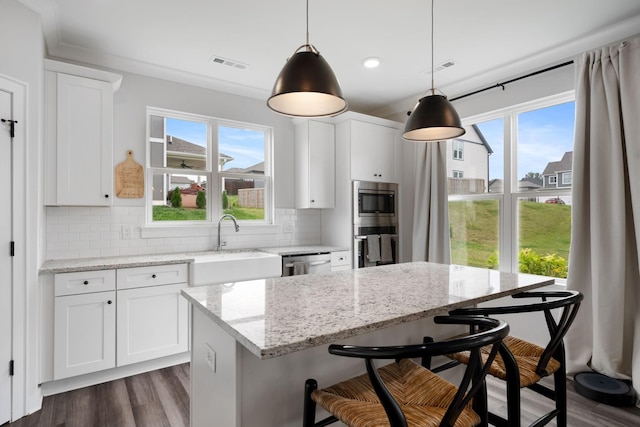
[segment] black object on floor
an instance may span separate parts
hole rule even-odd
[[[574,375],[574,388],[577,393],[592,400],[613,406],[621,407],[624,406],[633,406],[635,403],[635,392],[631,385],[630,381],[611,378],[605,375],[595,372],[582,372]]]

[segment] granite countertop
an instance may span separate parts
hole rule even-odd
[[[97,270],[102,270],[122,268],[172,264],[189,263],[194,260],[193,255],[187,254],[163,254],[161,255],[148,255],[92,258],[51,260],[45,261],[39,269],[39,274],[50,274],[74,272]]]
[[[351,249],[344,247],[335,246],[317,245],[305,245],[303,246],[291,246],[277,247],[259,248],[258,250],[283,256],[290,255],[297,255],[315,253],[333,252],[342,251],[347,251]]]
[[[345,339],[363,333],[439,314],[455,308],[466,306],[554,283],[553,278],[523,274],[516,274],[478,268],[420,262],[416,262],[309,275],[304,275],[183,289],[182,293],[195,308],[199,309],[257,357],[265,359]]]

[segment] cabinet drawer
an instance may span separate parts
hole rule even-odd
[[[338,251],[336,252],[332,252],[331,255],[331,265],[332,267],[341,266],[351,266],[350,251]]]
[[[172,264],[170,265],[162,265],[143,267],[125,268],[117,270],[117,289],[128,289],[168,284],[185,283],[188,281],[188,264]]]
[[[92,271],[55,274],[54,280],[55,296],[70,295],[115,290],[116,277],[115,270],[100,270],[98,271]]]

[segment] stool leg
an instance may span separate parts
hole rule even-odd
[[[303,427],[312,427],[315,425],[315,421],[316,403],[311,399],[311,395],[313,391],[317,389],[317,381],[313,379],[307,379],[305,383],[304,401],[303,414]]]
[[[554,373],[554,384],[556,409],[558,410],[557,419],[557,427],[567,427],[567,402],[566,379],[566,368],[564,363],[562,363],[560,368]]]

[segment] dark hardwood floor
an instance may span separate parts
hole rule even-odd
[[[8,425],[13,427],[189,427],[189,363],[175,366],[56,395],[44,397],[42,410]]]
[[[42,410],[8,425],[15,427],[189,427],[189,363],[168,368],[44,398]],[[625,427],[640,426],[640,407],[617,408],[591,401],[577,394],[569,381],[569,427]],[[523,390],[523,423],[529,423],[551,408],[551,402],[528,390]],[[504,383],[488,377],[488,389],[491,411],[505,413],[504,394]],[[215,425],[214,421],[211,427],[227,427]],[[264,427],[281,427],[279,426],[260,426]],[[549,426],[556,426],[554,421]]]

